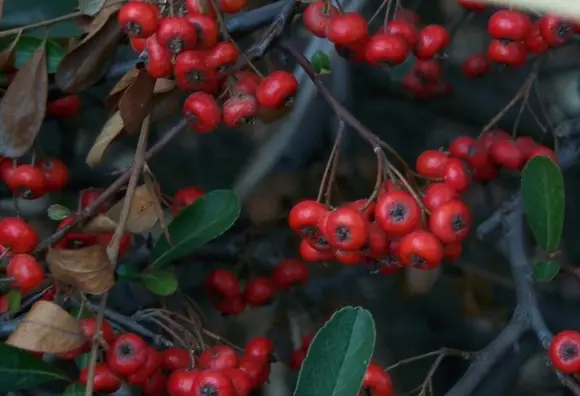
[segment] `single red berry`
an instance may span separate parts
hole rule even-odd
[[[93,381],[93,392],[114,393],[121,387],[121,381],[109,367],[106,363],[97,363],[95,367]],[[81,369],[79,381],[82,385],[87,386],[88,380],[88,372],[89,370],[88,366]]]
[[[244,71],[240,71],[235,73],[236,82],[234,86],[234,90],[243,94],[255,96],[256,91],[262,80],[263,79],[254,72]]]
[[[355,209],[345,206],[331,212],[328,216],[326,227],[326,234],[329,244],[339,249],[352,250],[359,249],[365,245],[368,239],[369,220],[362,213]]]
[[[436,60],[430,59],[425,60],[417,60],[413,67],[413,72],[423,81],[427,83],[436,83],[442,79],[442,70],[440,62]]]
[[[490,181],[494,179],[498,176],[499,172],[499,168],[494,164],[490,160],[485,165],[474,169],[472,173],[472,179],[479,181]]]
[[[410,23],[416,26],[420,25],[421,23],[421,19],[418,13],[410,9],[404,8],[398,8],[395,12],[393,16],[393,20],[402,20]]]
[[[148,377],[142,385],[142,390],[143,396],[156,396],[164,394],[166,388],[167,378],[160,370],[156,370],[152,375]]]
[[[405,39],[410,46],[414,46],[417,41],[417,31],[414,24],[404,20],[399,20],[395,19],[391,21],[382,29],[383,33],[392,34],[399,36]]]
[[[241,289],[238,277],[230,271],[225,269],[213,269],[208,275],[204,282],[204,287],[207,293],[217,295],[223,297],[233,297],[241,295]]]
[[[78,320],[79,327],[87,340],[91,341],[95,337],[96,331],[97,322],[96,318],[87,318]],[[115,335],[114,330],[109,321],[103,320],[101,325],[100,334],[102,338],[107,344],[111,345],[115,340]],[[87,343],[87,348],[89,345]]]
[[[311,262],[328,261],[333,259],[334,257],[332,250],[320,250],[314,247],[311,242],[307,239],[302,239],[299,246],[299,250],[300,256],[303,260]]]
[[[401,238],[398,248],[398,255],[403,266],[412,266],[419,269],[433,269],[440,265],[444,255],[442,243],[432,233],[422,230],[416,230],[407,234]]]
[[[388,252],[388,245],[389,247],[387,236],[380,226],[375,222],[371,222],[369,226],[369,235],[367,245],[362,248],[361,252],[370,257],[378,257],[383,255]]]
[[[488,4],[484,3],[474,0],[458,0],[458,4],[467,10],[473,12],[482,12],[488,9]]]
[[[14,194],[24,199],[36,199],[42,196],[47,192],[46,187],[46,182],[44,174],[40,169],[32,165],[20,165],[9,171],[5,179],[5,183]]]
[[[295,371],[299,371],[302,365],[302,364],[306,357],[307,352],[305,350],[301,349],[296,349],[292,351],[289,365],[291,369]]]
[[[131,47],[135,52],[139,54],[143,52],[145,50],[146,46],[147,39],[145,38],[131,37],[129,39],[129,43]]]
[[[538,22],[533,24],[531,29],[524,41],[525,46],[527,51],[531,54],[540,54],[545,52],[551,47],[544,39],[541,33],[540,28]]]
[[[148,346],[142,338],[136,334],[130,333],[126,333],[118,336],[107,352],[106,361],[111,370],[121,376],[127,377],[134,373],[135,373],[145,365],[148,358]]]
[[[213,307],[220,312],[225,315],[237,315],[241,314],[244,310],[246,306],[246,302],[241,294],[236,296],[223,298],[221,299],[212,301]]]
[[[88,188],[90,189],[85,189],[80,192],[79,199],[79,210],[83,210],[94,204],[98,200],[99,200],[102,193],[102,189]],[[109,208],[109,203],[104,201],[98,209],[98,213],[102,213],[106,212]]]
[[[214,8],[210,0],[184,0],[184,4],[188,14],[197,14],[197,13],[205,15],[215,19],[216,17],[216,13]]]
[[[523,41],[531,30],[532,24],[529,16],[522,12],[513,10],[502,9],[495,12],[488,20],[488,32],[493,39],[500,40]]]
[[[194,186],[186,186],[178,190],[173,197],[171,209],[173,215],[176,216],[186,207],[191,205],[206,193],[198,187]]]
[[[391,34],[379,33],[370,37],[365,47],[365,57],[370,64],[377,65],[385,64],[386,65],[395,66],[404,62],[407,58],[411,49],[407,41],[402,36]]]
[[[168,78],[172,76],[173,72],[173,65],[171,52],[159,43],[156,35],[153,35],[146,39],[145,49],[147,53],[147,57],[146,70],[149,75],[155,78]]]
[[[216,345],[206,349],[199,355],[199,364],[205,369],[218,370],[237,367],[238,363],[238,358],[235,350],[231,347],[227,345]]]
[[[539,146],[537,142],[532,138],[528,136],[519,136],[521,137],[517,137],[514,141],[526,159],[527,157],[528,159],[531,153],[535,148]]]
[[[532,150],[529,154],[528,160],[529,159],[530,159],[537,156],[541,156],[546,157],[550,159],[555,163],[557,164],[558,162],[557,157],[553,150],[549,148],[544,146],[538,145],[537,147]]]
[[[375,219],[379,226],[390,236],[400,236],[408,233],[415,229],[420,221],[421,215],[421,211],[418,204],[411,194],[405,191],[399,190],[392,190],[381,195],[377,203],[375,213]]]
[[[364,36],[366,37],[350,44],[344,45],[334,44],[335,52],[340,56],[350,62],[357,62],[364,63],[368,62],[366,58],[365,53],[366,45],[368,41],[368,36]]]
[[[276,109],[281,107],[295,96],[298,88],[298,82],[293,74],[285,71],[280,70],[267,75],[261,82],[256,91],[256,97],[260,105],[270,109]]]
[[[166,389],[170,396],[188,396],[193,394],[194,390],[195,381],[200,372],[199,370],[189,370],[179,369],[172,372],[169,376],[167,380]]]
[[[326,37],[333,43],[340,45],[349,45],[365,38],[368,34],[368,24],[365,18],[360,14],[356,12],[345,12],[347,13],[333,15],[328,22]]]
[[[151,347],[147,347],[147,357],[145,362],[137,371],[132,374],[128,376],[127,380],[128,384],[141,386],[157,371],[161,364],[161,357],[158,351]]]
[[[6,217],[1,219],[0,220],[0,245],[11,250],[14,254],[25,253],[30,253],[35,248],[39,241],[38,236],[35,230],[21,218],[11,217]]]
[[[304,200],[294,205],[289,214],[288,221],[290,228],[299,235],[304,238],[315,238],[319,232],[317,225],[320,219],[328,213],[328,210],[326,206],[314,200]]]
[[[334,253],[335,259],[339,262],[345,265],[357,265],[363,261],[364,257],[361,251],[357,250],[351,250],[337,249]]]
[[[489,130],[484,132],[480,135],[479,140],[486,150],[489,150],[492,144],[499,140],[510,140],[511,136],[506,132],[502,130],[498,129]]]
[[[457,191],[447,184],[445,183],[433,183],[426,186],[425,193],[423,199],[423,203],[428,210],[432,212],[442,205],[454,199],[458,198]]]
[[[443,177],[444,169],[447,162],[449,158],[446,154],[440,151],[436,150],[426,150],[417,157],[416,162],[416,171],[421,175],[426,177],[435,178],[439,178]]]
[[[542,37],[547,44],[552,47],[560,46],[568,42],[573,36],[575,32],[572,24],[566,21],[559,16],[551,14],[547,14],[540,18],[537,23]]]
[[[454,261],[452,260],[457,260],[461,255],[462,251],[462,247],[461,243],[450,243],[452,244],[448,244],[444,245],[444,259]]]
[[[196,47],[202,50],[209,50],[218,42],[219,34],[219,26],[216,21],[216,19],[201,13],[190,13],[184,17],[195,28],[197,35],[197,43]]]
[[[190,352],[182,348],[174,347],[169,347],[162,352],[161,357],[161,364],[162,368],[168,371],[182,370],[189,368],[193,365],[193,358]]]
[[[304,284],[308,281],[309,271],[307,266],[303,261],[296,259],[285,259],[280,261],[272,273],[272,280],[278,289],[286,289],[299,284]]]
[[[275,297],[276,291],[275,285],[271,279],[266,277],[257,277],[251,279],[247,281],[244,291],[244,298],[246,302],[249,306],[259,307],[269,303]]]
[[[7,276],[13,278],[13,284],[20,289],[22,293],[25,293],[36,289],[44,279],[45,271],[34,257],[27,254],[16,254],[9,259],[6,271]]]
[[[514,42],[516,41],[507,42],[499,40],[491,40],[488,47],[488,55],[489,59],[496,63],[516,68],[525,65],[527,61],[527,53],[525,45],[521,42]]]
[[[526,159],[516,143],[511,140],[498,140],[491,145],[490,150],[490,156],[496,164],[504,168],[514,171],[519,171],[525,163]]]
[[[449,43],[450,39],[449,33],[446,28],[440,25],[428,25],[419,31],[415,52],[416,56],[420,59],[427,59],[432,58],[441,53],[446,48]]]
[[[47,103],[46,113],[55,117],[62,118],[66,118],[76,116],[80,111],[81,107],[81,103],[80,99],[78,95],[68,95],[63,97]]]
[[[580,332],[572,330],[565,330],[558,333],[553,337],[548,350],[548,354],[553,365],[556,369],[566,374],[571,374],[580,372]]]
[[[238,48],[232,42],[222,41],[215,45],[207,52],[205,61],[209,67],[217,70],[221,73],[225,73],[228,69],[235,65],[235,64],[238,59]]]
[[[239,12],[247,5],[248,0],[218,0],[217,3],[218,8],[222,11],[222,12],[231,14]]]
[[[214,97],[204,92],[194,92],[187,97],[184,103],[183,110],[185,118],[187,119],[193,129],[200,133],[210,133],[216,129],[221,119],[221,111]]]
[[[268,379],[270,372],[270,362],[259,359],[251,358],[247,357],[243,357],[239,362],[239,369],[243,371],[247,375],[251,382],[254,388],[258,387],[264,384]]]
[[[448,149],[451,156],[464,160],[470,167],[474,169],[485,166],[488,162],[488,152],[479,141],[471,137],[466,136],[462,136],[453,140],[450,144]]]
[[[196,377],[194,383],[192,396],[235,396],[233,383],[223,372],[214,370],[206,370],[200,372]]]
[[[459,159],[454,158],[450,158],[447,162],[444,169],[443,176],[444,182],[454,189],[460,194],[466,191],[469,187],[471,183],[471,174],[465,162]]]
[[[230,98],[223,104],[222,111],[222,118],[224,124],[232,128],[236,128],[242,125],[249,125],[253,124],[258,113],[259,107],[257,100],[254,96],[246,95],[236,96]]]
[[[119,249],[119,257],[124,257],[127,253],[131,246],[132,238],[131,233],[125,232],[121,238]],[[100,233],[97,237],[96,243],[101,245],[104,247],[109,247],[112,243],[114,233]]]
[[[194,50],[187,50],[180,53],[175,59],[173,70],[177,84],[181,90],[199,90],[206,84],[208,80],[215,79],[216,77],[214,68],[209,67],[206,61],[207,56],[205,52]]]
[[[268,363],[274,350],[274,343],[269,338],[265,337],[254,337],[247,342],[244,348],[244,356],[248,358],[261,359]]]
[[[160,20],[160,11],[157,6],[146,2],[138,1],[130,1],[122,6],[118,14],[118,23],[128,36],[142,38],[147,38],[156,33]]]
[[[48,192],[56,192],[61,190],[67,185],[69,178],[69,173],[68,168],[60,159],[49,157],[41,160],[37,163],[37,167],[43,172],[45,181],[45,187]]]
[[[231,380],[235,392],[235,396],[249,396],[254,387],[250,378],[245,372],[238,368],[229,368],[221,371]]]
[[[181,51],[193,49],[196,47],[198,39],[196,30],[193,25],[188,22],[186,18],[174,16],[167,16],[160,20],[155,35],[159,44],[174,54],[179,54]]]
[[[364,394],[367,394],[381,396],[395,396],[390,375],[375,362],[370,362],[363,378],[362,389]]]
[[[364,215],[371,221],[374,219],[375,204],[373,202],[369,202],[368,199],[358,199],[360,200],[353,201],[345,204],[344,206],[346,206],[351,207],[360,211]]]
[[[328,27],[329,21],[332,16],[338,15],[338,9],[325,1],[316,1],[309,4],[302,14],[303,22],[304,26],[314,35],[321,38],[326,37],[326,32]]]
[[[456,199],[445,203],[436,208],[431,214],[429,218],[429,230],[444,243],[449,244],[463,241],[467,236],[471,228],[472,222],[471,214],[469,208],[460,200]]]
[[[476,79],[484,76],[488,74],[489,70],[489,62],[486,56],[482,54],[474,54],[465,59],[461,64],[461,69],[463,74],[467,77],[472,79]]]

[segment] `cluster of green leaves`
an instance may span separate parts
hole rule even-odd
[[[554,278],[558,273],[560,268],[557,262],[550,259],[550,255],[556,253],[559,246],[564,224],[565,200],[565,194],[563,176],[559,166],[546,157],[535,157],[527,163],[522,172],[521,181],[521,190],[523,206],[528,224],[537,243],[544,251],[546,258],[535,263],[533,269],[534,278],[538,281],[548,281]]]

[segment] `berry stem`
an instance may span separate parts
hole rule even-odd
[[[334,143],[328,160],[325,168],[319,189],[317,197],[317,201],[320,202],[325,194],[327,200],[330,201],[330,193],[333,182],[335,172],[331,169],[336,168],[336,164],[338,161],[339,153],[339,149],[343,138],[345,127],[345,123],[343,119],[340,119],[338,129]]]

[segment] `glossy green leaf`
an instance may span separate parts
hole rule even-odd
[[[7,296],[8,305],[9,309],[10,312],[14,313],[19,311],[21,306],[22,295],[19,289],[18,289],[13,288],[8,291]]]
[[[551,280],[559,273],[560,267],[556,262],[552,261],[541,261],[534,264],[533,269],[533,276],[536,281],[542,282],[546,282]]]
[[[521,190],[524,211],[530,228],[538,244],[548,253],[555,251],[558,247],[563,229],[565,204],[565,197],[563,177],[559,166],[546,157],[534,157],[527,163],[522,172],[521,181]]]
[[[117,266],[116,271],[117,279],[119,281],[139,281],[141,277],[140,269],[141,265],[138,263],[121,263]]]
[[[180,214],[174,218],[168,226],[171,243],[162,235],[153,248],[151,255],[151,268],[157,268],[178,258],[191,253],[201,246],[224,233],[234,224],[240,213],[240,203],[236,194],[230,190],[217,190],[208,193],[197,200],[191,205],[182,210]]]
[[[321,51],[317,51],[312,57],[311,62],[317,73],[322,74],[326,74],[330,73],[331,69],[331,64],[329,56],[325,53]]]
[[[81,354],[75,357],[75,362],[78,368],[81,369],[87,367],[90,363],[91,358],[91,354],[92,353],[88,352],[87,353]]]
[[[164,296],[168,296],[174,294],[178,287],[178,281],[173,272],[166,269],[153,269],[155,270],[147,271],[141,275],[141,282],[148,290],[157,295]]]
[[[355,396],[359,393],[365,372],[373,355],[376,335],[374,321],[369,311],[359,307],[346,307],[335,313],[317,333],[311,344],[299,374],[294,396]]]
[[[64,392],[63,392],[62,396],[84,396],[86,392],[86,387],[79,382],[74,382],[65,388]]]
[[[33,388],[50,381],[61,380],[68,380],[65,374],[52,365],[34,356],[30,353],[24,350],[13,347],[4,343],[0,343],[0,395],[8,392]]]
[[[103,7],[105,3],[105,0],[80,0],[78,1],[79,5],[79,9],[86,15],[93,16],[97,14]]]
[[[22,67],[35,52],[42,43],[43,39],[31,36],[22,36],[16,45],[14,51],[14,63],[16,68]],[[55,72],[62,59],[66,53],[66,49],[56,42],[47,39],[46,44],[46,52],[48,72],[50,74]]]
[[[48,216],[51,220],[60,221],[61,221],[72,214],[72,212],[67,207],[60,205],[56,204],[52,204],[47,210],[47,214]]]

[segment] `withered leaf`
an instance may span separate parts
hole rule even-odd
[[[38,301],[33,305],[12,334],[7,339],[6,344],[30,351],[57,354],[64,353],[80,347],[87,341],[76,320],[67,312],[56,304],[46,301]]]
[[[164,93],[169,92],[175,89],[176,85],[176,81],[174,80],[163,78],[158,78],[155,82],[154,93],[155,95]]]
[[[117,107],[120,98],[124,91],[133,84],[139,74],[139,70],[136,66],[127,72],[116,84],[110,92],[105,100],[105,104],[109,109],[113,109]]]
[[[93,167],[99,164],[101,161],[105,151],[111,142],[123,131],[124,125],[119,111],[116,111],[105,124],[86,157],[86,162],[89,166]]]
[[[16,158],[26,153],[32,146],[40,130],[45,115],[48,86],[47,66],[45,45],[43,43],[36,51],[27,62],[17,73],[14,79],[7,89],[0,103],[0,155],[5,157]]]
[[[152,196],[146,184],[144,184],[137,187],[133,196],[130,210],[126,225],[124,230],[134,233],[141,233],[149,230],[158,222],[158,217],[155,205],[156,196]],[[118,223],[123,205],[124,199],[120,199],[107,213],[107,217],[113,221]]]
[[[86,15],[93,16],[100,12],[105,4],[106,0],[78,0],[80,12],[81,11]]]
[[[441,270],[437,268],[430,270],[421,270],[416,268],[408,267],[405,270],[405,284],[409,295],[423,295],[429,293],[441,275]]]
[[[109,290],[115,284],[114,275],[114,270],[110,263],[106,252],[106,248],[100,245],[93,245],[77,249],[64,249],[50,248],[46,256],[46,260],[49,265],[52,274],[54,278],[62,282],[75,286],[81,291],[88,294],[101,294]]]
[[[167,230],[166,224],[164,220],[164,214],[163,207],[161,203],[161,198],[162,196],[160,187],[152,173],[147,166],[143,174],[144,183],[147,188],[149,193],[153,199],[154,207],[157,218],[164,233],[167,240],[171,242],[171,238]]]
[[[82,232],[90,234],[109,233],[113,233],[117,227],[117,223],[116,223],[104,214],[101,214],[96,216],[91,220],[82,228]]]
[[[13,39],[9,46],[0,52],[0,72],[10,68],[14,62],[14,51],[15,47],[19,40],[22,35],[23,30],[19,30],[19,31]]]
[[[155,96],[153,102],[151,117],[151,122],[156,122],[172,116],[176,114],[176,109],[180,109],[182,105],[182,93],[179,89],[174,89],[174,90],[164,93]]]
[[[96,83],[105,73],[115,53],[116,48],[122,37],[122,31],[113,13],[104,11],[114,9],[114,7],[110,7],[100,12],[91,25],[91,29],[86,37],[73,49],[65,55],[56,71],[55,80],[61,90],[68,93],[72,93],[80,91]]]
[[[133,84],[125,90],[119,102],[119,110],[127,133],[134,134],[140,131],[143,121],[151,112],[153,95],[155,84],[155,79],[145,70],[139,70],[138,74]]]

